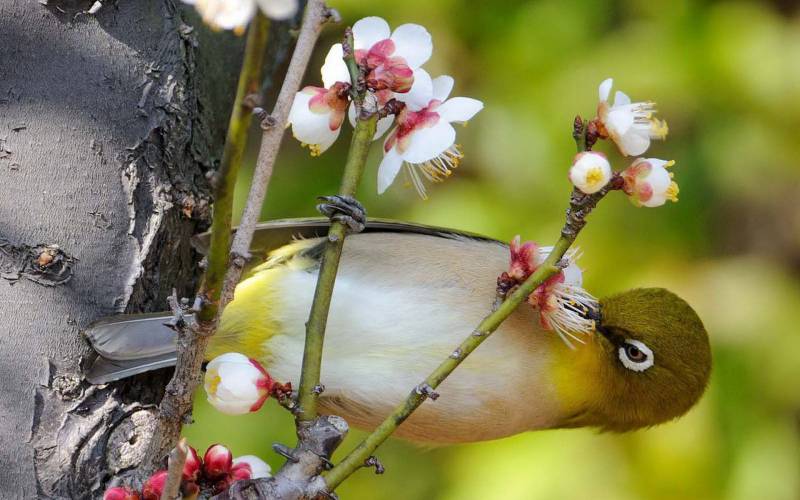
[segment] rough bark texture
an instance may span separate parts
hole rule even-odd
[[[0,211],[0,415],[0,493],[17,498],[98,498],[112,476],[123,475],[138,463],[153,419],[151,406],[158,401],[168,378],[164,372],[106,386],[90,387],[80,377],[80,365],[90,354],[79,331],[93,320],[115,313],[166,309],[165,300],[172,287],[189,297],[196,287],[198,255],[190,248],[189,237],[207,225],[210,201],[204,173],[218,162],[240,61],[241,39],[204,30],[191,10],[178,7],[175,0],[107,1],[95,16],[84,13],[93,1],[50,1],[46,6],[34,0],[1,0],[0,7]],[[286,28],[279,30],[285,47]],[[268,70],[280,65],[270,61]]]

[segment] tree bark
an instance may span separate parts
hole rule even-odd
[[[199,255],[190,247],[190,236],[207,227],[211,199],[205,175],[219,160],[241,60],[242,40],[230,34],[209,33],[190,9],[180,9],[174,0],[106,1],[95,15],[86,14],[93,1],[4,1],[0,2],[0,266],[0,476],[0,493],[18,498],[98,498],[111,479],[124,480],[140,462],[153,420],[153,406],[160,398],[169,375],[162,372],[104,386],[90,386],[81,378],[81,365],[92,355],[79,333],[89,322],[115,313],[163,310],[173,286],[184,296],[192,296],[197,283]],[[288,28],[283,26],[270,35],[284,49],[270,53],[266,68],[276,74],[288,46]]]

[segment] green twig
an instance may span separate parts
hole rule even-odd
[[[262,77],[263,56],[266,50],[269,23],[265,17],[258,13],[248,31],[244,57],[220,167],[214,178],[215,192],[211,233],[211,246],[208,258],[208,265],[199,294],[201,298],[197,321],[188,325],[184,323],[177,297],[172,296],[170,304],[176,317],[178,331],[176,369],[159,407],[159,423],[150,442],[147,461],[142,467],[146,470],[154,470],[177,441],[183,424],[192,407],[194,391],[200,382],[200,374],[206,346],[215,329],[220,295],[228,263],[228,250],[232,225],[231,216],[234,187],[246,141],[251,114],[247,108],[248,96],[260,89]]]
[[[595,194],[587,196],[575,189],[572,194],[566,222],[559,239],[546,259],[517,289],[490,314],[486,316],[470,335],[420,384],[412,390],[404,401],[394,409],[386,419],[335,467],[323,476],[328,492],[332,491],[348,477],[366,464],[368,459],[381,444],[429,397],[435,399],[439,397],[434,391],[469,355],[495,331],[538,286],[562,269],[561,260],[585,224],[585,218],[612,187],[608,187]],[[585,126],[581,123],[578,128],[577,121],[575,138],[579,151],[586,151]]]
[[[219,300],[228,263],[231,238],[233,201],[236,181],[245,147],[252,114],[252,103],[247,103],[260,90],[262,82],[263,60],[267,42],[269,22],[265,16],[258,12],[249,28],[242,67],[239,79],[234,105],[230,119],[220,167],[214,176],[215,192],[208,263],[200,294],[205,298],[197,317],[202,322],[213,321],[217,318]]]
[[[336,276],[347,230],[346,224],[336,221],[330,227],[319,273],[313,301],[306,328],[305,345],[299,389],[299,407],[298,420],[307,422],[317,418],[317,402],[319,390],[322,352],[326,325]],[[377,115],[374,114],[368,118],[358,120],[354,131],[339,193],[343,196],[354,196],[361,178],[370,146],[376,129]]]

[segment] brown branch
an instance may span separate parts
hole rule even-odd
[[[271,178],[276,157],[284,135],[285,126],[295,95],[298,91],[316,42],[325,23],[329,21],[338,22],[340,18],[338,12],[328,8],[322,0],[308,0],[296,46],[274,108],[272,113],[262,120],[262,140],[252,181],[245,208],[230,250],[230,264],[224,280],[220,302],[220,310],[232,299],[235,288],[240,280],[245,263],[250,256],[249,249]]]
[[[160,500],[174,500],[180,498],[180,489],[184,467],[188,454],[188,446],[185,438],[182,438],[169,454],[168,463],[168,474],[166,482],[160,498]]]

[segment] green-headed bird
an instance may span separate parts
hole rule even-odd
[[[397,435],[415,442],[456,443],[494,439],[530,430],[587,426],[614,431],[625,431],[658,424],[681,416],[699,400],[707,384],[712,363],[708,338],[700,318],[685,301],[663,288],[634,289],[599,300],[599,316],[594,331],[569,344],[541,326],[540,313],[530,307],[520,307],[438,388],[441,398],[424,404],[399,428]],[[505,243],[461,232],[394,222],[370,220],[365,231],[346,239],[334,290],[325,339],[321,381],[326,389],[319,399],[323,411],[342,416],[353,426],[371,430],[465,338],[489,311],[496,296],[497,277],[509,268],[509,248]],[[298,383],[303,353],[305,326],[313,297],[328,221],[321,218],[264,223],[256,233],[253,255],[270,255],[239,284],[206,353],[208,359],[227,352],[240,352],[260,361],[275,380]],[[111,317],[92,326],[85,333],[99,354],[87,378],[94,383],[103,383],[144,371],[174,364],[174,333],[165,326],[166,315]]]

